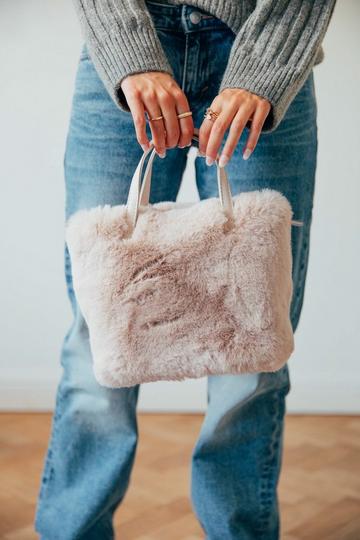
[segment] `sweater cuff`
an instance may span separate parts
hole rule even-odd
[[[122,32],[121,38],[116,32],[112,33],[99,43],[99,42],[92,43],[93,47],[89,46],[89,53],[93,55],[94,64],[102,75],[102,79],[110,95],[118,108],[126,112],[130,112],[125,96],[120,86],[124,78],[132,74],[154,71],[159,71],[168,73],[174,77],[174,73],[158,38],[152,29],[145,27],[135,29],[131,29],[131,35],[125,36],[126,32]]]
[[[263,58],[244,52],[237,51],[236,57],[230,59],[225,70],[219,89],[219,93],[226,88],[242,88],[268,100],[271,104],[271,108],[262,128],[262,132],[270,132],[275,130],[281,121],[292,100],[310,72],[310,68],[301,74],[294,66],[274,64]]]

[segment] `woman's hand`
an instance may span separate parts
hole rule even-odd
[[[172,76],[167,73],[156,71],[128,75],[122,82],[121,86],[133,117],[137,138],[144,151],[149,148],[149,141],[146,132],[146,126],[145,111],[151,119],[163,115],[163,119],[149,122],[152,135],[152,141],[156,151],[160,157],[165,157],[166,149],[178,146],[182,148],[191,144],[194,126],[191,116],[180,119],[176,115],[190,110],[186,96]]]
[[[226,130],[230,127],[228,137],[220,155],[219,166],[225,166],[230,159],[245,127],[248,121],[251,119],[250,133],[243,151],[243,158],[247,159],[254,150],[261,132],[262,127],[271,108],[271,104],[265,99],[254,94],[244,89],[232,88],[226,88],[212,101],[210,108],[220,114],[214,121],[205,118],[199,130],[199,151],[202,155],[206,155],[206,164],[211,165],[216,158]]]

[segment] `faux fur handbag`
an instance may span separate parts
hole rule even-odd
[[[293,287],[292,279],[291,224],[302,224],[292,220],[292,209],[286,197],[279,192],[268,188],[232,196],[225,168],[220,168],[216,159],[219,197],[205,199],[195,203],[161,202],[149,204],[152,162],[156,154],[151,146],[141,157],[132,179],[126,205],[105,205],[76,211],[67,221],[65,235],[71,259],[73,285],[80,309],[88,326],[94,376],[100,385],[114,388],[161,380],[181,380],[215,374],[230,374],[278,370],[288,359],[295,347],[289,314]],[[143,181],[142,176],[145,158],[150,153]]]

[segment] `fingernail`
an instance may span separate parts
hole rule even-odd
[[[164,153],[160,153],[158,154],[160,158],[165,158],[166,154],[166,151],[162,152]]]
[[[202,153],[198,147],[197,152],[197,156],[201,157],[205,157],[206,153],[205,155],[203,152]]]
[[[223,167],[228,163],[229,159],[229,157],[225,155],[221,155],[219,161],[219,167]]]
[[[243,159],[246,160],[249,158],[252,152],[252,150],[248,148],[244,151],[243,155]]]
[[[206,156],[206,163],[209,167],[210,166],[212,165],[214,161],[213,158],[209,157],[211,156]]]
[[[144,152],[146,152],[148,149],[148,145],[144,144],[141,144],[141,146]]]
[[[192,144],[192,142],[190,142],[185,146],[191,146]]]

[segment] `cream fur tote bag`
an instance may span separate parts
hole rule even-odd
[[[88,326],[94,375],[99,384],[108,387],[126,387],[141,383],[162,380],[181,380],[209,375],[277,370],[287,361],[294,348],[293,332],[289,316],[292,288],[291,224],[302,224],[292,220],[292,209],[286,197],[276,190],[268,189],[231,195],[226,170],[216,162],[219,196],[194,203],[163,202],[149,204],[153,160],[156,154],[152,146],[142,156],[133,176],[126,205],[107,205],[78,210],[66,222],[65,236],[71,259],[74,290],[82,313]],[[145,157],[151,153],[142,179]]]

